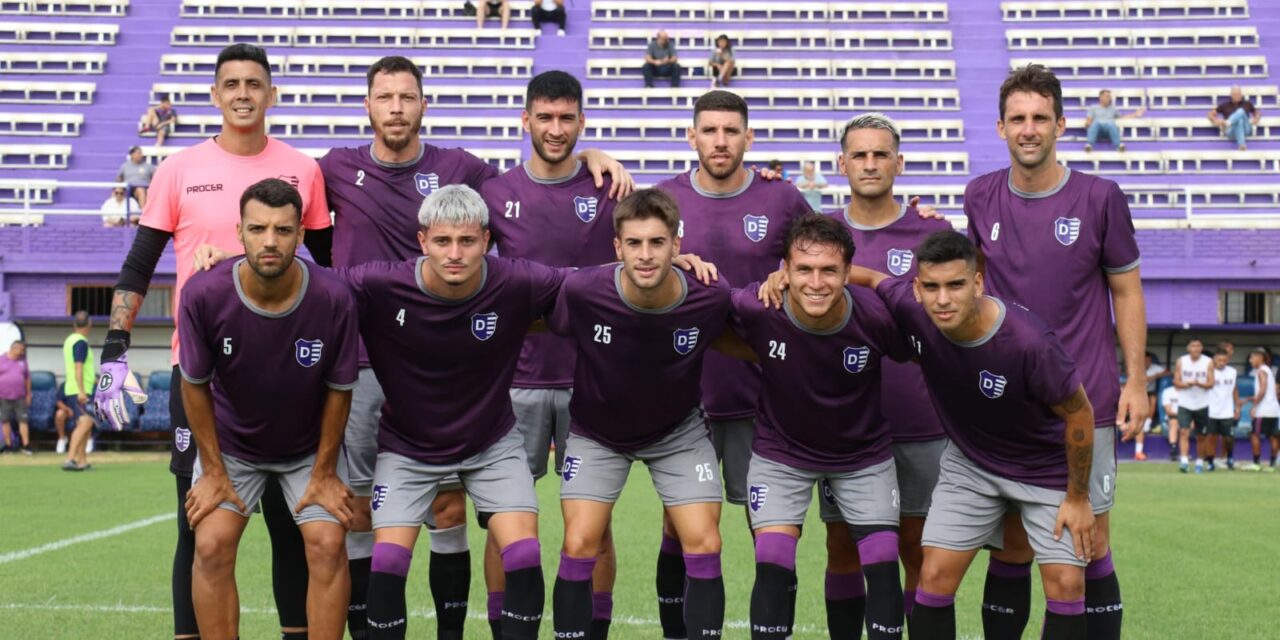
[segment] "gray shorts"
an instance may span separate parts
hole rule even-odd
[[[547,474],[548,450],[554,438],[555,450],[555,471],[557,475],[561,473],[570,419],[568,406],[572,393],[572,389],[553,389],[511,388],[510,395],[517,427],[524,439],[526,455],[532,476],[537,480]]]
[[[812,497],[814,484],[820,484],[824,498],[821,502],[834,502],[844,521],[853,526],[899,525],[899,495],[894,460],[890,459],[856,471],[841,472],[806,470],[776,462],[757,455],[751,459],[748,486],[748,511],[752,529],[770,526],[803,524]]]
[[[315,460],[315,454],[283,462],[251,462],[222,453],[223,465],[237,495],[251,512],[242,512],[232,503],[224,502],[219,505],[220,509],[228,510],[248,518],[261,499],[269,476],[276,476],[281,487],[286,503],[294,514],[295,521],[298,525],[318,521],[340,524],[336,517],[318,505],[308,505],[299,513],[293,511],[305,492],[310,479]],[[346,455],[339,455],[336,467],[339,478],[349,486]],[[203,474],[200,458],[198,454],[193,467],[192,486],[196,484]]]
[[[923,534],[922,545],[957,551],[969,551],[988,546],[999,547],[1003,534],[1003,519],[1011,508],[1019,511],[1032,548],[1040,564],[1065,564],[1082,567],[1087,563],[1075,556],[1071,533],[1068,529],[1059,541],[1053,538],[1059,506],[1065,497],[1065,491],[1049,489],[1007,479],[988,472],[971,461],[953,444],[948,443],[942,458],[941,469]]]
[[[14,400],[0,399],[0,423],[7,423],[14,419],[20,422],[28,422],[28,408],[24,399],[20,398]]]
[[[1090,501],[1095,514],[1107,513],[1114,508],[1117,476],[1116,427],[1095,428],[1094,432],[1093,457],[1090,478]]]
[[[538,505],[533,483],[524,454],[523,439],[514,427],[489,448],[459,462],[441,465],[431,465],[391,452],[378,453],[373,487],[372,504],[373,528],[396,527],[418,527],[428,519],[432,502],[448,480],[456,476],[475,504],[477,511],[488,513],[521,512],[537,513]]]
[[[747,478],[752,456],[752,446],[754,430],[754,418],[731,420],[707,420],[717,459],[721,462],[722,473],[725,489],[725,499],[732,504],[743,505],[747,504]]]
[[[895,443],[893,447],[893,454],[896,465],[899,490],[901,497],[901,516],[925,518],[930,510],[932,493],[937,483],[942,455],[948,443],[946,437],[928,441]]]
[[[630,453],[617,452],[589,438],[572,433],[568,436],[564,470],[562,474],[561,500],[576,499],[615,503],[626,484],[631,464],[638,459],[647,465],[656,490],[665,507],[696,503],[720,503],[722,486],[718,477],[715,453],[701,410],[695,410],[673,431],[657,443]]]
[[[370,496],[374,475],[374,469],[377,456],[377,430],[381,415],[381,408],[385,401],[385,395],[371,368],[360,369],[357,382],[352,392],[351,407],[344,435],[344,442],[350,461],[349,473],[351,478],[350,485],[355,495]]]

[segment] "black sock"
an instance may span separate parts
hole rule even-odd
[[[178,501],[177,514],[178,534],[174,554],[171,579],[171,585],[174,623],[174,635],[197,635],[199,631],[195,616],[191,592],[192,586],[192,572],[195,549],[194,531],[190,528],[186,515],[185,500],[192,483],[189,476],[177,476],[177,487]]]
[[[857,640],[861,638],[866,602],[866,593],[863,573],[858,572],[843,574],[827,573],[825,579],[825,598],[828,633],[831,640]]]
[[[392,639],[400,640],[406,637],[407,613],[405,591],[408,571],[412,556],[411,551],[398,545],[387,543],[379,543],[374,546],[369,582],[367,612],[367,637],[372,640]]]
[[[686,572],[685,604],[684,611],[686,629],[690,637],[697,639],[722,637],[725,603],[725,593],[719,553],[693,554],[685,553],[684,557]]]
[[[607,640],[611,624],[613,603],[613,593],[608,591],[595,591],[592,595],[592,620],[588,640]]]
[[[1119,640],[1121,633],[1123,610],[1120,587],[1114,568],[1110,551],[1104,557],[1089,564],[1086,568],[1085,597],[1085,614],[1087,618],[1088,634],[1091,639],[1102,640]]]
[[[869,640],[884,640],[902,638],[904,626],[903,601],[898,562],[881,562],[863,565],[863,572],[866,578],[867,594],[865,611],[867,635]]]
[[[470,553],[466,551],[458,553],[437,553],[433,551],[430,555],[429,574],[429,583],[437,617],[437,640],[462,640],[467,613],[471,574]]]
[[[487,617],[493,640],[502,640],[501,625],[501,616],[502,604],[504,593],[500,591],[496,592],[488,592],[487,597]]]
[[[588,636],[588,640],[607,640],[611,624],[611,619],[593,619],[590,628]]]
[[[788,604],[787,615],[788,626],[793,630],[795,626],[795,616],[796,604],[798,593],[798,578],[793,570],[791,580],[787,587]]]
[[[1049,599],[1047,604],[1042,640],[1092,640],[1099,637],[1086,617],[1084,599],[1071,602],[1056,601]]]
[[[911,624],[912,628],[912,640],[956,640],[956,625],[954,596],[939,596],[918,589],[916,603],[913,608]]]
[[[308,581],[308,570],[305,553],[305,545],[291,509],[287,504],[278,480],[273,477],[266,481],[261,501],[261,508],[271,541],[273,594],[277,609],[280,627],[307,628],[306,604]]]
[[[1028,622],[1031,603],[1031,564],[1011,564],[992,558],[989,563],[983,597],[982,614],[984,637],[988,640],[1020,640]]]
[[[657,562],[656,585],[660,621],[664,639],[688,638],[684,620],[685,565],[680,545],[678,540],[664,536]]]
[[[367,602],[372,558],[349,559],[349,569],[351,589],[350,593],[347,622],[350,635],[353,640],[364,640],[367,636]]]
[[[755,581],[751,592],[750,607],[751,640],[784,640],[791,635],[791,624],[788,592],[795,581],[796,575],[794,571],[785,567],[767,562],[757,562]]]
[[[501,628],[503,640],[537,640],[545,602],[545,586],[540,560],[540,546],[536,538],[528,538],[514,542],[501,550],[506,585],[501,614],[502,624]],[[588,617],[590,609],[588,604]]]
[[[308,631],[301,631],[287,632],[281,631],[281,640],[308,640]]]
[[[586,639],[592,626],[593,612],[593,604],[591,584],[591,576],[596,562],[595,558],[572,558],[562,552],[558,571],[553,590],[553,622],[555,639]]]

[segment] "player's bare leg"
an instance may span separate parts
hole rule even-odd
[[[81,469],[87,466],[87,456],[86,447],[94,426],[93,419],[86,415],[80,415],[76,420],[67,449],[67,464]]]
[[[919,584],[919,575],[923,560],[922,537],[926,518],[915,516],[901,516],[899,530],[899,554],[904,573],[904,612],[908,618],[914,605],[915,593]]]
[[[235,579],[235,567],[239,542],[249,519],[227,509],[216,508],[200,522],[195,530],[195,557],[192,573],[192,597],[201,637],[206,640],[229,640],[238,636],[239,609],[238,591]]]
[[[556,636],[585,638],[590,630],[593,616],[592,581],[610,524],[613,503],[578,499],[561,500],[565,531],[559,566],[553,594],[553,618]]]
[[[1040,571],[1046,599],[1045,623],[1042,637],[1047,640],[1072,639],[1082,640],[1088,637],[1097,637],[1097,633],[1090,628],[1085,617],[1085,570],[1080,567],[1064,564],[1040,564]]]
[[[345,544],[345,531],[341,525],[331,522],[315,521],[305,523],[299,526],[305,545],[308,573],[307,610],[308,632],[310,638],[341,640],[344,634],[350,593],[350,585]]]
[[[1020,639],[1028,623],[1031,604],[1031,566],[1034,556],[1019,514],[1015,512],[1005,515],[1003,527],[1003,549],[991,552],[984,590],[982,609],[984,636],[990,640]]]
[[[690,636],[695,638],[718,637],[722,634],[724,613],[724,585],[721,570],[721,540],[719,528],[721,506],[719,502],[668,506],[666,510],[682,547],[686,570],[685,626]]]
[[[831,638],[860,637],[865,614],[866,598],[866,588],[859,555],[852,533],[845,522],[826,522],[826,538],[827,560],[824,584],[824,594],[828,632]]]
[[[923,560],[917,597],[912,616],[912,634],[928,638],[956,638],[954,598],[960,583],[977,553],[977,549],[966,551],[955,551],[926,546],[923,550]]]

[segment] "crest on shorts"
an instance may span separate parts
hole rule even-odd
[[[174,444],[176,449],[180,452],[186,452],[189,448],[191,444],[191,433],[189,429],[181,427],[174,428]]]
[[[488,313],[478,313],[473,315],[471,319],[471,331],[474,337],[481,341],[485,341],[492,337],[496,331],[496,326],[498,319],[498,314],[493,312]]]
[[[308,368],[314,366],[322,358],[323,342],[318,339],[314,340],[298,339],[295,343],[295,358],[300,365]]]
[[[859,373],[865,369],[869,355],[869,348],[865,346],[859,347],[845,347],[843,354],[843,365],[847,372],[852,373]]]
[[[767,216],[757,216],[748,214],[743,217],[743,226],[746,237],[753,242],[759,242],[767,236],[769,223]]]
[[[589,223],[593,221],[597,214],[598,199],[595,197],[574,196],[574,208],[577,216],[583,223]]]
[[[890,273],[896,276],[903,276],[911,270],[914,260],[914,255],[912,251],[908,249],[890,249],[887,253],[887,268]]]
[[[1003,395],[1007,381],[1005,377],[990,372],[986,370],[981,370],[979,384],[982,393],[989,399],[997,399]]]
[[[1058,217],[1054,223],[1054,234],[1058,242],[1064,246],[1069,246],[1075,242],[1079,236],[1081,221],[1079,218],[1072,218]]]
[[[575,478],[581,468],[582,458],[577,456],[566,456],[563,463],[562,474],[564,482],[570,482]]]
[[[833,490],[828,479],[823,479],[820,483],[821,498],[829,505],[836,505],[837,503]]]
[[[371,504],[372,510],[376,511],[385,503],[389,490],[389,486],[384,484],[375,484],[372,489]]]
[[[435,190],[439,189],[439,178],[437,174],[433,173],[416,173],[414,177],[415,186],[417,190],[424,198],[432,194]]]
[[[748,493],[748,505],[752,512],[758,513],[764,507],[768,492],[768,485],[750,485]]]
[[[687,329],[676,329],[673,333],[673,344],[675,351],[681,355],[687,355],[693,351],[697,345],[700,332],[699,328],[695,327]]]

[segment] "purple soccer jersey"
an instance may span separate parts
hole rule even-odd
[[[347,286],[332,273],[297,258],[303,271],[302,288],[293,306],[284,312],[267,312],[253,305],[243,292],[237,273],[245,258],[225,261],[208,271],[195,273],[183,289],[179,318],[180,368],[184,379],[195,384],[210,383],[214,404],[214,417],[219,445],[224,454],[255,462],[285,461],[315,453],[319,442],[323,409],[328,389],[349,390],[357,381],[357,317],[355,300]]]
[[[889,357],[906,361],[912,354],[882,301],[870,289],[849,287],[844,290],[846,314],[842,325],[820,334],[800,325],[787,304],[780,310],[764,306],[758,299],[759,283],[733,291],[732,329],[757,353],[762,373],[762,384],[757,409],[753,453],[773,461],[799,468],[828,471],[857,470],[890,458],[891,428],[880,410],[883,367]]]
[[[798,190],[788,182],[762,180],[752,172],[741,190],[726,194],[716,194],[703,191],[694,180],[695,169],[662,182],[656,186],[677,199],[681,216],[681,252],[694,254],[716,265],[722,275],[737,283],[761,282],[779,268],[783,255],[786,230],[795,219],[813,211]],[[760,383],[759,366],[716,353],[707,354],[703,377],[704,402],[709,418],[725,420],[753,417]]]
[[[1107,275],[1129,271],[1138,267],[1141,258],[1127,201],[1116,182],[1067,169],[1062,182],[1050,191],[1037,194],[1020,193],[1011,185],[1009,168],[985,175],[967,184],[963,204],[969,225],[968,235],[985,255],[985,283],[988,293],[1025,305],[1048,323],[1082,371],[1087,394],[1094,408],[1096,426],[1114,426],[1120,392],[1119,373]]]
[[[917,211],[903,203],[898,218],[881,227],[870,227],[854,223],[843,208],[830,214],[843,222],[853,237],[856,249],[852,263],[910,281],[917,275],[914,250],[929,234],[942,230],[952,230],[952,226],[944,220],[920,218]],[[881,410],[889,422],[894,442],[920,442],[945,437],[941,422],[930,398],[919,365],[913,362],[898,362],[887,360],[882,363],[883,384]]]
[[[572,176],[556,180],[542,180],[531,175],[523,165],[485,183],[480,191],[490,210],[490,232],[500,255],[509,258],[520,258],[555,267],[581,267],[601,265],[616,260],[612,214],[615,203],[607,197],[612,181],[607,178],[603,187],[596,189],[592,175],[581,162]],[[568,388],[572,385],[574,366],[574,347],[569,340],[547,333],[538,333],[526,337],[512,385],[519,388]]]
[[[373,368],[386,397],[378,432],[378,450],[392,452],[429,464],[453,463],[481,452],[505,435],[515,422],[508,392],[525,335],[531,324],[549,311],[566,272],[527,261],[485,256],[484,281],[475,294],[464,300],[445,300],[428,292],[422,279],[425,256],[414,260],[396,263],[373,262],[341,271],[356,293],[361,331]]]
[[[730,291],[723,277],[709,287],[675,269],[669,276],[681,280],[685,293],[672,306],[658,310],[636,308],[623,298],[621,281],[624,277],[621,264],[583,269],[567,276],[548,323],[556,334],[568,337],[575,343],[577,357],[570,411],[570,430],[617,451],[635,451],[660,440],[681,423],[702,401],[701,380],[704,353],[725,328],[730,312]]]
[[[993,299],[1001,306],[1001,315],[994,328],[986,336],[968,343],[953,342],[935,326],[922,305],[914,299],[910,280],[884,280],[876,290],[915,345],[925,379],[947,433],[967,457],[991,473],[1020,482],[1065,491],[1068,482],[1064,435],[1065,423],[1049,408],[1068,399],[1081,384],[1076,368],[1049,326],[1033,313],[1015,303]]]

